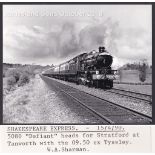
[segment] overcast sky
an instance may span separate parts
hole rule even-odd
[[[146,58],[149,63],[152,63],[152,9],[151,5],[24,5],[4,5],[3,10],[3,62],[10,63],[20,63],[24,64],[31,63],[46,65],[57,64],[61,63],[79,54],[79,53],[88,52],[92,50],[97,50],[99,46],[105,46],[108,51],[114,56],[114,66],[120,66],[125,63],[130,62],[136,62]]]

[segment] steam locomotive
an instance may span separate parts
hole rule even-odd
[[[105,47],[99,47],[99,51],[96,51],[94,50],[88,53],[83,53],[77,56],[70,60],[45,71],[42,73],[43,75],[67,81],[76,82],[76,84],[83,84],[88,86],[91,87],[93,86],[97,88],[112,88],[113,86],[114,74],[115,70],[112,70],[111,67],[113,61],[113,57],[106,51]]]

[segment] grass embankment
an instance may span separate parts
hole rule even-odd
[[[3,70],[3,94],[4,96],[8,94],[10,92],[15,90],[19,87],[23,86],[28,83],[29,83],[31,79],[35,77],[36,71],[37,70],[39,69],[32,66],[19,66],[21,67],[12,68],[8,68]],[[41,70],[40,71],[41,73]]]
[[[6,123],[23,123],[29,120],[29,115],[30,115],[32,111],[29,107],[30,99],[29,94],[30,96],[33,86],[36,73],[37,74],[42,71],[42,68],[37,67],[37,68],[34,66],[23,66],[21,65],[17,67],[4,67],[3,65],[3,122]]]

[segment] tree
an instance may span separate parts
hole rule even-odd
[[[145,58],[143,61],[142,59],[142,63],[143,64],[139,65],[139,79],[142,83],[143,82],[146,80],[146,71],[148,64],[147,66],[147,62]]]

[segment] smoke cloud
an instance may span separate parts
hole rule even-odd
[[[152,46],[151,37],[151,33],[146,32],[144,29],[135,28],[121,29],[118,21],[115,21],[110,18],[108,18],[103,21],[99,21],[92,23],[88,24],[79,30],[78,27],[78,23],[71,21],[64,21],[59,25],[54,24],[49,28],[44,27],[36,25],[32,26],[27,26],[19,25],[15,27],[7,28],[4,32],[4,61],[6,57],[12,59],[14,58],[20,62],[46,62],[46,60],[51,63],[53,59],[58,60],[64,60],[70,58],[79,54],[83,52],[88,52],[92,50],[97,50],[99,46],[105,46],[108,51],[114,56],[123,60],[137,60],[145,58],[150,59],[151,57],[151,44]]]

